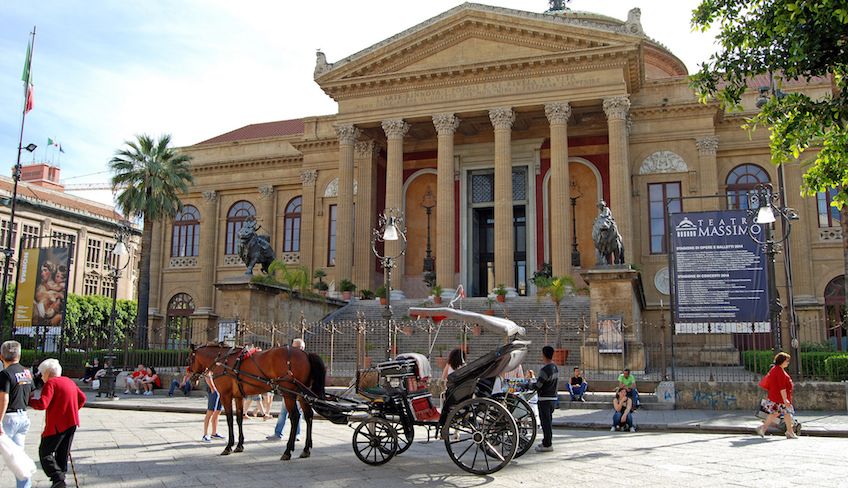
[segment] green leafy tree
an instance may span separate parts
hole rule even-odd
[[[137,317],[137,346],[145,347],[148,317],[150,276],[150,261],[152,241],[152,227],[154,222],[167,220],[173,218],[181,207],[180,194],[186,194],[193,181],[190,165],[191,157],[180,153],[170,145],[171,135],[163,135],[157,141],[148,135],[138,135],[135,140],[126,141],[124,147],[118,150],[110,162],[113,189],[117,194],[117,203],[128,217],[143,219]]]
[[[568,276],[562,277],[553,277],[549,278],[543,277],[537,278],[536,283],[538,290],[539,296],[549,296],[554,304],[557,333],[556,340],[556,347],[562,348],[561,319],[561,302],[567,296],[569,292],[574,286],[574,282],[572,278]]]
[[[783,164],[798,158],[808,149],[818,149],[807,167],[801,192],[809,196],[836,188],[838,192],[833,204],[840,208],[845,272],[848,277],[848,141],[848,8],[848,0],[703,0],[693,13],[693,28],[705,30],[716,24],[719,29],[718,40],[720,47],[691,79],[691,84],[704,102],[714,99],[726,110],[738,109],[750,79],[759,74],[774,74],[778,80],[810,80],[814,78],[832,79],[830,94],[816,98],[797,91],[773,97],[743,126],[751,130],[761,126],[770,130],[770,145],[772,160],[775,164]]]

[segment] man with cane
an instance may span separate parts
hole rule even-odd
[[[40,462],[45,473],[52,482],[51,488],[66,488],[65,477],[67,472],[71,446],[76,429],[80,425],[78,411],[85,404],[86,396],[71,379],[61,376],[62,368],[57,360],[51,358],[39,363],[38,370],[44,382],[40,398],[31,398],[28,405],[37,410],[46,410],[45,425],[39,449]]]

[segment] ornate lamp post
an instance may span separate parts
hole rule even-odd
[[[423,263],[424,281],[428,287],[433,287],[436,283],[435,260],[432,256],[431,243],[431,220],[432,210],[436,205],[436,200],[429,187],[428,187],[421,204],[425,209],[427,217],[427,235],[425,257]]]
[[[572,240],[571,261],[572,267],[581,267],[581,258],[578,246],[576,230],[576,206],[577,200],[583,195],[575,180],[571,180],[570,185],[570,198],[572,218]]]
[[[384,270],[384,284],[386,291],[386,304],[382,316],[385,321],[387,332],[386,359],[391,359],[392,339],[393,335],[391,325],[392,314],[391,307],[391,276],[392,270],[396,265],[396,260],[405,254],[407,245],[406,230],[402,212],[396,208],[390,208],[378,217],[378,226],[372,230],[372,250],[375,256],[379,259]],[[402,240],[399,253],[393,256],[387,255],[381,255],[378,249],[378,243]]]
[[[115,391],[116,374],[114,368],[115,359],[114,349],[114,345],[116,329],[116,308],[118,283],[122,272],[129,265],[130,259],[127,259],[123,265],[120,264],[121,257],[130,255],[124,241],[130,230],[126,225],[122,224],[116,231],[115,236],[116,242],[112,252],[116,258],[114,266],[110,261],[108,270],[109,274],[113,281],[112,294],[112,303],[110,317],[109,348],[108,356],[103,359],[107,362],[107,373],[103,379],[106,383],[106,387],[105,391],[108,398],[115,398]]]
[[[782,206],[780,202],[780,194],[775,192],[771,184],[759,184],[749,196],[750,206],[748,213],[754,223],[759,224],[763,231],[761,240],[753,231],[753,225],[749,225],[749,234],[754,241],[763,246],[766,254],[766,266],[769,291],[769,303],[770,325],[774,340],[774,350],[775,354],[781,350],[782,346],[781,325],[780,321],[783,308],[781,304],[776,281],[775,262],[775,256],[780,250],[782,243],[788,239],[791,229],[791,221],[798,220],[799,216],[795,209]],[[782,234],[775,236],[773,226],[779,217],[782,222]]]

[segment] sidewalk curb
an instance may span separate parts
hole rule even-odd
[[[734,425],[709,425],[694,423],[641,423],[637,426],[638,432],[689,433],[746,435],[754,435],[753,427]],[[120,400],[114,401],[102,401],[86,403],[85,408],[172,413],[203,414],[207,411],[201,407],[158,405],[142,405],[127,403],[121,404]],[[553,429],[595,430],[600,431],[609,431],[609,424],[598,422],[578,422],[554,419]],[[848,429],[838,429],[834,430],[812,426],[805,426],[802,431],[801,437],[821,437],[848,438]],[[325,420],[316,413],[314,419]],[[275,418],[279,414],[271,413]]]

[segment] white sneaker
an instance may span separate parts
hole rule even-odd
[[[211,442],[211,437],[208,435],[204,435],[201,440],[203,442]]]
[[[610,428],[610,432],[614,432],[616,431],[616,427],[614,426]]]
[[[636,432],[636,428],[633,426],[631,427],[630,427],[629,431],[632,432],[636,433],[634,432]]]
[[[124,393],[125,394],[130,394],[130,390],[128,389],[126,389]]]

